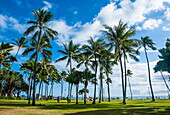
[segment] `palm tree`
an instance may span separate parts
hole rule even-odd
[[[51,39],[53,40],[56,35],[57,37],[58,33],[56,31],[51,29],[47,27],[46,26],[53,16],[52,13],[43,9],[39,9],[38,11],[32,11],[32,13],[33,13],[35,17],[35,21],[31,21],[27,22],[27,24],[31,24],[33,25],[29,27],[24,33],[24,35],[28,35],[34,32],[35,32],[31,39],[34,41],[38,41],[37,42],[36,46],[37,45],[36,49],[35,58],[34,70],[33,79],[34,80],[33,85],[33,99],[32,104],[34,107],[35,103],[35,94],[36,86],[35,88],[36,83],[35,85],[36,75],[36,64],[38,60],[38,52],[40,48],[40,45],[42,41],[42,35],[47,39]]]
[[[129,76],[130,78],[133,74],[132,71],[128,69],[127,72],[128,80],[130,92],[131,96],[131,101],[133,99],[131,86]]]
[[[66,79],[67,73],[64,71],[62,71],[60,75],[61,77],[61,100],[63,96],[63,90],[64,82],[62,82]]]
[[[87,68],[82,72],[82,81],[81,81],[84,85],[84,91],[83,89],[84,93],[84,104],[86,104],[86,96],[87,98],[86,93],[88,93],[87,90],[88,90],[87,87],[90,81],[91,82],[94,80],[95,74],[91,74],[93,73]]]
[[[96,102],[96,91],[97,80],[97,76],[98,62],[97,60],[99,55],[100,55],[99,52],[99,50],[107,46],[104,40],[103,42],[103,39],[98,39],[95,41],[94,42],[93,38],[89,38],[91,39],[87,41],[88,45],[86,45],[82,46],[82,50],[84,51],[84,54],[88,55],[92,58],[90,59],[95,59],[93,60],[92,61],[92,66],[91,66],[92,68],[95,72],[95,80],[94,80],[96,83],[94,85],[94,94],[93,103],[91,104],[95,104]]]
[[[154,45],[156,44],[147,36],[145,37],[141,37],[141,41],[142,45],[144,48],[146,59],[147,61],[148,71],[149,83],[152,97],[152,101],[155,101],[154,95],[152,87],[151,79],[150,68],[149,61],[147,53],[146,49],[147,51],[149,48],[153,50],[156,50],[156,47]]]
[[[79,45],[74,45],[72,39],[71,42],[70,40],[68,44],[63,44],[64,48],[64,50],[59,50],[57,51],[65,56],[63,57],[62,57],[56,60],[55,62],[57,62],[62,61],[67,59],[67,61],[66,68],[69,64],[70,66],[70,76],[72,72],[71,69],[72,71],[72,60],[76,60],[78,56],[79,52]],[[71,98],[71,89],[69,95]]]
[[[106,30],[102,30],[100,31],[104,34],[106,39],[110,42],[110,46],[111,46],[110,48],[111,50],[114,46],[115,52],[115,60],[119,61],[121,70],[122,86],[123,100],[123,104],[126,104],[126,80],[127,82],[126,73],[126,60],[125,56],[126,58],[125,52],[126,54],[126,47],[129,46],[136,44],[136,43],[133,42],[140,42],[136,40],[130,40],[128,39],[134,35],[136,31],[134,27],[132,27],[127,30],[128,26],[127,28],[127,23],[124,24],[120,19],[118,26],[114,26],[113,28],[107,25],[104,25],[104,26]],[[123,63],[122,59],[124,56],[124,70],[123,67]]]
[[[10,52],[13,50],[13,45],[9,44],[11,43],[6,43],[2,42],[0,45],[0,68],[1,70],[2,66],[7,67],[9,68],[10,66],[9,62],[13,62],[18,60],[13,56],[12,56]]]

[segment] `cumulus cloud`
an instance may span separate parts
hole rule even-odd
[[[170,8],[167,8],[165,12],[164,13],[164,14],[166,18],[166,19],[170,21]]]
[[[24,24],[20,24],[18,20],[12,17],[11,17],[4,15],[0,14],[0,27],[2,30],[7,29],[15,29],[13,30],[20,32],[18,33],[23,33],[26,29],[28,26],[29,25]]]
[[[47,6],[45,6],[41,9],[47,10],[52,8],[52,4],[46,1],[43,1],[43,3]]]
[[[161,19],[155,20],[157,19],[147,19],[149,20],[145,21],[142,27],[144,29],[148,30],[158,28],[160,24],[162,24],[163,21]]]
[[[170,24],[168,24],[164,26],[162,28],[163,31],[170,31]]]

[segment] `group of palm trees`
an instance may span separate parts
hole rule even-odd
[[[128,77],[133,75],[132,71],[127,68],[128,59],[130,58],[136,61],[140,61],[136,56],[140,54],[139,49],[143,46],[145,53],[147,62],[149,83],[151,91],[152,97],[152,101],[155,101],[152,87],[149,62],[147,51],[149,49],[156,50],[154,42],[148,37],[141,37],[141,39],[131,39],[132,36],[135,35],[136,31],[135,27],[128,28],[127,22],[125,25],[120,19],[118,26],[111,27],[107,25],[103,25],[104,29],[100,31],[103,37],[94,40],[91,36],[86,45],[74,44],[72,40],[67,43],[62,43],[64,50],[57,50],[64,56],[56,60],[55,63],[63,60],[67,60],[66,67],[69,66],[69,71],[65,71],[59,72],[55,66],[51,64],[52,60],[52,53],[50,49],[52,48],[51,42],[58,34],[58,32],[46,26],[53,16],[52,13],[43,9],[39,9],[38,11],[33,11],[34,17],[35,15],[35,20],[26,23],[31,25],[24,33],[25,37],[20,38],[15,40],[15,44],[7,43],[2,42],[0,46],[0,70],[6,69],[6,76],[10,76],[12,67],[17,58],[18,53],[21,47],[26,48],[22,55],[30,57],[30,59],[20,65],[20,70],[24,70],[24,71],[29,77],[29,86],[27,89],[28,102],[30,105],[30,100],[32,96],[32,105],[35,105],[36,93],[36,87],[39,83],[38,96],[38,100],[43,94],[43,82],[45,85],[45,94],[48,99],[48,95],[53,97],[53,88],[54,82],[61,83],[61,96],[63,96],[63,85],[64,81],[68,82],[68,96],[72,96],[72,88],[74,84],[76,87],[76,102],[78,105],[78,94],[84,94],[84,104],[86,104],[86,93],[88,93],[88,86],[89,82],[94,84],[94,91],[93,104],[95,104],[97,96],[96,95],[97,86],[99,83],[99,103],[104,100],[103,90],[104,78],[106,75],[106,81],[108,92],[108,101],[110,101],[110,84],[112,81],[109,75],[113,74],[113,67],[118,64],[120,67],[122,84],[123,104],[126,104],[127,80],[131,86]],[[7,83],[1,74],[0,79],[0,87],[1,91],[0,93],[2,96],[2,90],[5,90],[5,86],[4,82]],[[18,46],[18,50],[15,57],[9,54],[13,47],[13,45]],[[84,84],[84,88],[79,91],[79,85],[80,83]],[[48,94],[48,85],[51,83],[50,93]],[[79,70],[80,67],[84,68],[84,70]],[[73,61],[77,63],[73,65]],[[131,92],[131,100],[132,98],[132,90]]]

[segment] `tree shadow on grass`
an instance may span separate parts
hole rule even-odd
[[[63,115],[126,115],[124,114],[129,115],[170,115],[170,111],[169,111],[165,109],[165,111],[156,111],[155,108],[148,108],[146,109],[118,109],[102,110],[88,111],[73,113],[66,113]]]

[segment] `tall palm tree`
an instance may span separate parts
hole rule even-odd
[[[43,34],[46,39],[51,39],[53,40],[55,36],[59,35],[58,34],[57,31],[51,29],[47,27],[46,26],[53,16],[52,13],[43,9],[39,9],[38,11],[32,11],[32,13],[33,13],[35,17],[35,21],[31,21],[27,22],[27,24],[31,24],[33,25],[29,27],[24,33],[24,35],[28,35],[34,32],[34,36],[33,34],[32,39],[34,42],[36,39],[37,43],[36,45],[37,45],[36,49],[35,58],[34,70],[33,79],[34,80],[33,87],[33,99],[32,104],[34,107],[35,103],[35,92],[36,88],[35,84],[36,76],[36,63],[38,60],[38,52],[40,48],[40,45],[42,41],[42,36]]]
[[[141,37],[141,41],[142,45],[144,48],[146,59],[148,68],[148,72],[149,82],[151,93],[152,97],[152,101],[155,101],[154,95],[152,87],[151,79],[150,68],[149,61],[147,53],[148,48],[149,49],[156,50],[156,47],[154,45],[156,44],[147,36],[145,37]]]
[[[100,54],[99,55],[99,50],[107,46],[104,40],[102,39],[98,39],[95,41],[94,42],[93,38],[89,38],[91,39],[87,41],[88,45],[86,45],[82,46],[82,51],[83,49],[84,53],[90,55],[91,58],[93,58],[92,62],[92,66],[91,66],[92,68],[95,72],[95,80],[94,80],[96,83],[94,85],[94,94],[93,103],[91,104],[95,104],[96,102],[96,91],[97,80],[97,76],[98,62],[98,57]]]
[[[66,68],[69,64],[70,68],[70,76],[72,72],[72,60],[76,60],[79,54],[79,45],[75,44],[77,45],[74,45],[72,39],[71,42],[70,40],[68,44],[63,44],[64,48],[64,50],[59,50],[57,51],[65,56],[63,57],[62,57],[56,60],[55,62],[57,62],[62,61],[67,59],[67,61]],[[70,90],[69,96],[72,96],[70,95],[71,91]]]
[[[121,72],[122,86],[123,102],[123,104],[126,104],[126,79],[127,81],[126,76],[126,58],[125,60],[126,55],[125,54],[126,52],[125,47],[133,44],[134,45],[133,41],[134,42],[137,40],[129,40],[129,38],[133,36],[135,34],[136,30],[134,27],[132,27],[128,29],[127,30],[128,26],[127,28],[127,23],[124,24],[120,19],[118,26],[114,26],[113,28],[107,25],[104,25],[104,26],[106,30],[101,30],[101,31],[105,36],[105,37],[110,43],[110,47],[111,45],[110,49],[112,49],[114,46],[115,54],[114,52],[115,56],[115,60],[119,61],[120,65]],[[123,66],[123,62],[122,58],[124,58],[125,59],[124,62],[124,68]]]
[[[63,92],[64,80],[65,80],[67,75],[66,71],[62,71],[60,75],[61,77],[61,100],[63,97]]]

